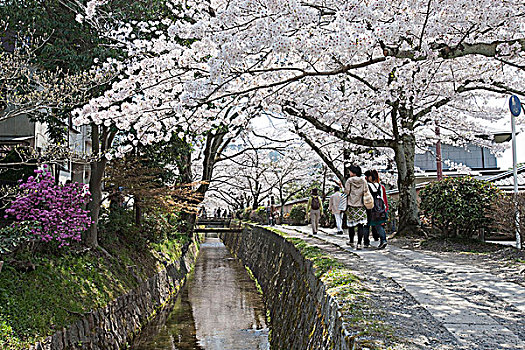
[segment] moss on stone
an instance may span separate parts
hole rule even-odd
[[[254,281],[255,284],[258,292],[260,295],[264,295],[263,294],[262,288],[257,279],[254,275],[250,268],[248,266],[244,265],[247,272],[251,280]]]
[[[370,291],[354,272],[329,254],[318,247],[310,245],[301,238],[292,237],[276,228],[264,228],[281,236],[294,245],[305,258],[312,261],[315,269],[315,274],[325,285],[328,293],[336,299],[340,306],[343,317],[347,323],[348,330],[352,332],[352,337],[357,349],[367,348],[372,349],[387,349],[386,341],[395,342],[395,338],[392,327],[387,325],[376,316],[381,310],[373,310],[368,296]]]
[[[114,258],[100,257],[97,251],[88,251],[82,254],[71,252],[58,256],[51,254],[40,253],[35,255],[32,260],[36,267],[34,271],[26,272],[20,271],[6,263],[0,277],[0,349],[12,350],[27,347],[63,328],[76,322],[85,314],[95,309],[104,307],[113,300],[131,290],[166,266],[177,261],[181,255],[182,242],[178,239],[166,240],[152,245],[142,251],[138,251],[123,243],[112,247],[111,254]]]

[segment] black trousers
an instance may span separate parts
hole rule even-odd
[[[362,244],[363,238],[364,228],[363,224],[358,224],[357,227],[358,244]],[[355,227],[349,227],[349,239],[352,244],[354,242],[355,232]],[[369,246],[370,242],[369,237],[367,234],[367,237],[364,237],[364,244]]]

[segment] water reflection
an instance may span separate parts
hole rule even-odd
[[[209,238],[201,247],[201,251],[196,263],[195,270],[173,305],[163,313],[143,331],[132,347],[135,350],[149,350],[164,349],[181,350],[194,349],[217,350],[237,350],[269,349],[268,338],[268,329],[265,322],[265,311],[261,296],[257,292],[255,285],[239,262],[231,257],[225,246],[217,239]]]

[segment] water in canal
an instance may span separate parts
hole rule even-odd
[[[158,350],[162,349],[179,350],[199,349],[208,350],[241,350],[269,349],[268,336],[268,328],[265,321],[265,310],[261,295],[257,291],[255,285],[240,262],[233,258],[225,246],[216,238],[209,238],[202,244],[194,271],[174,302],[162,312],[141,333],[132,346],[132,350]]]

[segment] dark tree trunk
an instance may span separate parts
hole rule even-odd
[[[141,226],[142,218],[142,213],[141,200],[140,196],[136,195],[134,199],[134,203],[135,219],[135,225],[136,227],[140,227]]]
[[[107,162],[106,158],[103,157],[97,161],[92,162],[90,166],[91,170],[91,174],[89,184],[89,188],[92,199],[87,205],[87,209],[90,213],[90,217],[92,222],[89,229],[84,232],[83,242],[89,247],[94,248],[98,247],[98,225],[101,202],[102,202],[102,181],[105,167]]]
[[[415,185],[415,172],[414,168],[415,146],[415,137],[412,135],[406,135],[401,137],[401,141],[394,145],[395,157],[395,161],[397,166],[398,172],[399,206],[399,221],[398,232],[402,234],[419,233],[420,231],[419,208],[418,210],[417,195]]]
[[[203,200],[206,192],[209,188],[209,184],[213,176],[214,167],[218,156],[231,140],[227,140],[223,143],[226,132],[218,132],[215,134],[207,134],[206,145],[204,153],[202,181],[203,182],[197,189],[197,193],[201,195],[201,200]],[[182,183],[189,183],[193,182],[191,163],[191,150],[189,150],[181,157],[181,161],[178,165],[181,173],[181,179]],[[184,223],[181,228],[182,232],[186,233],[189,237],[193,238],[193,230],[197,217],[196,213],[187,213],[183,212],[181,218]]]
[[[107,161],[103,153],[110,147],[115,136],[115,132],[111,132],[106,128],[92,123],[91,126],[92,155],[99,158],[91,162],[90,166],[91,170],[89,185],[89,189],[92,198],[91,202],[87,204],[87,210],[90,212],[90,216],[92,223],[89,229],[85,231],[82,238],[85,244],[89,247],[94,248],[98,247],[98,225],[100,209],[102,202],[102,182]]]
[[[187,147],[181,155],[180,154],[180,159],[177,164],[180,172],[180,181],[184,184],[188,184],[193,182],[192,171],[191,154],[191,150]],[[181,220],[182,224],[179,226],[179,230],[187,235],[191,238],[193,238],[193,228],[196,221],[196,215],[192,213],[182,212],[181,215]]]
[[[279,197],[281,205],[280,209],[280,213],[281,221],[284,215],[284,208],[285,202],[283,190],[283,186],[281,185],[279,189]]]
[[[323,166],[323,180],[321,192],[322,192],[322,201],[324,202],[326,199],[326,181],[328,168],[325,166]]]

